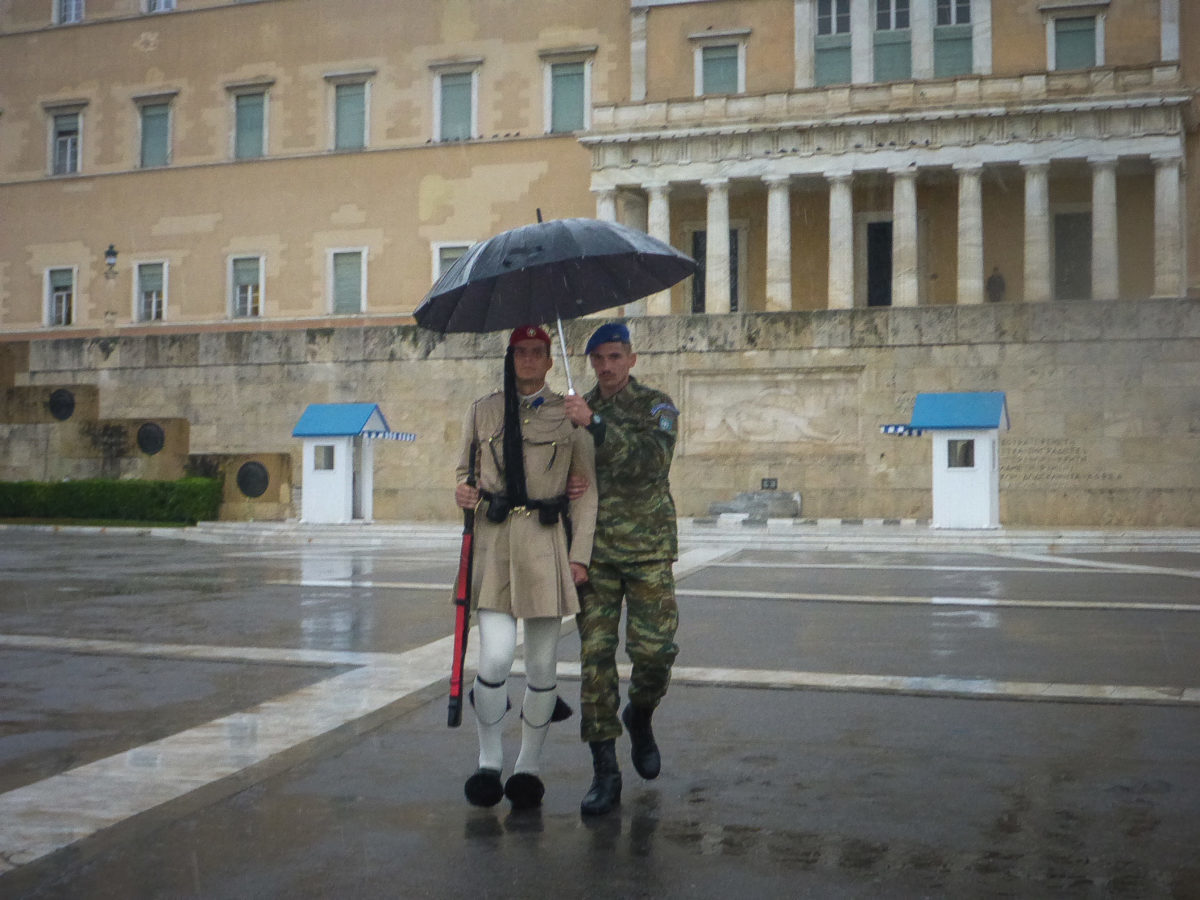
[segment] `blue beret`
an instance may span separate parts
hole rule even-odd
[[[623,323],[615,322],[599,327],[588,340],[584,354],[589,354],[598,346],[605,343],[614,342],[630,343],[630,334],[628,329]]]

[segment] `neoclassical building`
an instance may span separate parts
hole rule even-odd
[[[1200,289],[1200,188],[1196,178],[1200,8],[1186,0],[555,0],[368,0],[352,4],[315,0],[14,0],[0,8],[0,388],[19,393],[0,429],[7,478],[65,473],[34,451],[32,399],[49,387],[86,386],[100,418],[186,420],[192,455],[299,458],[288,437],[297,403],[379,401],[392,422],[427,439],[380,462],[377,514],[437,516],[447,476],[421,474],[449,452],[458,411],[389,408],[449,379],[438,394],[454,405],[490,381],[488,341],[435,340],[411,326],[410,314],[438,273],[472,243],[542,215],[617,218],[670,242],[702,262],[698,276],[626,308],[643,349],[642,369],[711,420],[685,424],[674,479],[688,512],[769,479],[803,494],[813,515],[927,515],[927,445],[878,437],[876,425],[903,420],[918,390],[1008,389],[1019,456],[1001,473],[1009,520],[1185,522],[1200,490],[1193,389],[1200,376],[1194,304]],[[1169,440],[1163,453],[1133,445],[1141,429]],[[1040,441],[1067,441],[1066,458],[1028,449]],[[1090,419],[1077,413],[1088,402],[1108,408]]]

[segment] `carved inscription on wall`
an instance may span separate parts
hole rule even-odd
[[[1002,436],[1000,450],[1000,472],[1002,483],[1015,487],[1032,485],[1045,486],[1093,485],[1098,482],[1117,481],[1121,479],[1120,473],[1095,471],[1090,463],[1087,445],[1083,441],[1067,438],[1035,438],[1011,439]]]
[[[800,450],[833,451],[857,444],[860,438],[859,408],[860,404],[859,367],[759,371],[683,372],[681,453],[751,456]]]

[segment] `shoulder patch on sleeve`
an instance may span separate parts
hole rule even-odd
[[[656,423],[659,430],[667,433],[671,433],[675,431],[677,417],[679,413],[676,407],[669,401],[656,404],[651,410],[651,418],[657,419]]]

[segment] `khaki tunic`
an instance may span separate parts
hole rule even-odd
[[[593,439],[586,430],[575,427],[566,416],[563,397],[544,389],[538,396],[545,398],[539,406],[521,403],[527,494],[532,499],[548,500],[565,494],[568,474],[583,475],[590,485],[584,496],[570,504],[573,536],[569,552],[563,522],[551,526],[541,525],[536,512],[515,511],[501,524],[486,520],[486,502],[481,502],[475,521],[472,607],[500,611],[521,618],[567,616],[580,611],[569,563],[590,564],[597,505]],[[477,401],[468,412],[463,428],[464,440],[457,470],[458,483],[466,482],[472,434],[478,438],[477,487],[494,494],[504,493],[503,456],[504,393],[498,391]]]

